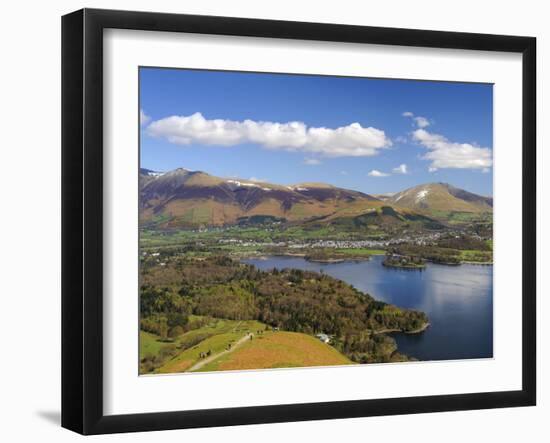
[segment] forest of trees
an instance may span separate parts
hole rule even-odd
[[[393,267],[413,269],[421,269],[425,268],[425,260],[418,256],[395,255],[391,253],[388,253],[385,258],[383,262],[383,266]]]
[[[378,362],[407,359],[396,352],[395,340],[379,332],[386,330],[415,331],[427,323],[428,319],[423,312],[402,309],[376,300],[346,283],[324,274],[293,269],[261,271],[254,267],[237,262],[226,256],[205,258],[200,260],[174,256],[167,259],[162,266],[151,263],[142,267],[142,279],[140,304],[142,329],[168,338],[189,328],[188,320],[190,314],[237,320],[258,320],[270,326],[285,330],[313,334],[321,332],[333,336],[334,346],[356,362]]]
[[[493,260],[492,247],[487,241],[477,237],[466,235],[446,235],[439,239],[434,245],[400,244],[386,250],[389,255],[404,256],[411,258],[416,258],[442,264],[457,265],[463,261],[490,262]],[[468,251],[467,255],[463,255],[463,251]]]
[[[448,248],[460,250],[470,250],[489,251],[492,249],[486,240],[480,238],[467,235],[447,235],[440,238],[437,243],[437,246],[443,248]]]

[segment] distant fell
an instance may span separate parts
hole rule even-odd
[[[455,187],[446,183],[429,183],[410,188],[395,194],[387,199],[386,202],[404,208],[421,211],[450,211],[480,213],[481,212],[492,212],[493,199],[490,197],[481,196]]]

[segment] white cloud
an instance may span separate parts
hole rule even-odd
[[[424,128],[430,125],[430,123],[428,119],[424,117],[420,116],[418,116],[413,118],[414,121],[419,128]]]
[[[150,121],[150,117],[141,109],[140,110],[140,125],[144,125],[148,123]]]
[[[372,169],[368,174],[369,176],[376,177],[386,177],[390,175],[390,174],[379,171],[380,170]]]
[[[314,166],[319,165],[322,163],[319,159],[313,158],[307,158],[305,159],[304,160],[304,164],[307,165]]]
[[[415,114],[411,112],[407,111],[407,112],[402,113],[402,116],[407,118],[411,118],[416,126],[417,127],[422,129],[430,125],[430,121],[425,117],[419,116],[415,116]]]
[[[393,174],[373,169],[368,174],[369,176],[374,177],[387,177],[392,175]],[[408,173],[408,169],[406,164],[402,164],[392,169],[392,172],[396,174],[406,174]]]
[[[302,122],[297,121],[284,123],[251,120],[237,121],[218,119],[206,120],[200,112],[187,116],[172,116],[152,122],[147,129],[148,135],[164,138],[173,144],[188,145],[193,143],[205,145],[213,145],[230,147],[244,143],[253,143],[269,149],[307,152],[332,157],[359,157],[376,155],[380,149],[388,148],[392,143],[382,130],[371,127],[362,127],[359,123],[355,123],[334,129],[321,127],[308,127]]]
[[[344,175],[348,175],[348,172],[344,170],[343,170],[339,172],[341,173],[339,174]]]
[[[406,174],[408,173],[408,169],[406,164],[402,164],[397,167],[393,168],[393,170],[392,171],[397,174]]]
[[[445,168],[468,169],[489,169],[492,165],[492,152],[490,148],[485,147],[481,147],[466,143],[459,143],[450,141],[442,135],[431,133],[423,129],[418,129],[413,132],[413,139],[429,150],[422,158],[431,161],[430,168],[430,172],[434,172],[435,170]]]

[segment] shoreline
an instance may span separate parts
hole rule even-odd
[[[321,259],[311,258],[307,258],[307,256],[304,256],[304,259],[309,262],[326,264],[339,263],[348,262],[369,261],[371,260],[370,256],[345,257],[331,258]]]
[[[307,258],[307,254],[303,253],[275,253],[273,254],[251,254],[239,255],[239,259],[243,260],[250,259],[268,260],[271,257],[287,257],[302,258],[308,262],[326,264],[336,264],[346,262],[371,261],[371,256],[356,256],[332,258],[318,258],[320,259],[312,258]],[[374,255],[383,255],[381,254],[371,254]]]
[[[305,260],[309,262],[325,264],[333,264],[342,263],[346,261],[347,260],[342,258],[338,258],[330,259],[331,258],[323,259],[309,259],[305,257],[304,258]]]
[[[462,261],[461,264],[479,265],[482,266],[493,266],[494,264],[494,262],[485,262],[467,261]]]
[[[417,334],[423,332],[428,329],[431,325],[431,324],[432,323],[428,322],[419,328],[415,330],[409,331],[402,331],[406,334]]]
[[[373,331],[374,334],[379,334],[396,333],[413,334],[417,334],[423,332],[428,329],[431,325],[431,324],[432,323],[428,322],[421,326],[421,327],[411,331],[404,331],[401,329],[393,328],[395,329],[385,329],[377,331]]]
[[[395,269],[410,270],[425,270],[426,268],[426,266],[406,266],[390,265],[382,263],[382,266],[389,268]]]
[[[278,253],[274,254],[247,254],[239,255],[238,258],[242,260],[251,259],[267,260],[271,257],[289,257],[302,258],[308,262],[326,264],[335,264],[349,262],[371,261],[371,256],[382,256],[385,254],[372,254],[365,256],[335,258],[319,259],[310,259],[306,258],[307,254],[303,253]],[[458,263],[442,262],[438,262],[426,259],[427,264],[428,263],[446,266],[459,266],[463,264],[483,266],[494,266],[494,262],[461,261]],[[422,266],[405,266],[391,265],[380,263],[385,267],[397,269],[414,270],[423,270],[427,268],[425,264]]]

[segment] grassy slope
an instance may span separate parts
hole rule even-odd
[[[219,320],[217,326],[207,326],[193,330],[179,337],[178,341],[183,341],[192,335],[199,335],[205,333],[213,333],[216,334],[206,339],[189,349],[183,351],[160,367],[157,372],[162,373],[183,372],[200,360],[199,353],[210,351],[215,354],[224,350],[229,344],[238,340],[249,332],[253,332],[266,327],[261,323],[253,320],[245,321]]]
[[[221,319],[212,319],[212,322],[202,327],[193,329],[169,341],[162,341],[158,335],[140,330],[140,359],[147,355],[158,356],[161,350],[169,346],[178,346],[194,340],[198,337],[205,336],[207,337],[213,335],[226,333],[236,329],[247,326],[245,321],[241,326],[240,322],[236,321]],[[202,319],[200,316],[190,316],[190,322]]]
[[[298,221],[320,216],[327,216],[342,210],[346,213],[358,214],[372,207],[379,206],[380,202],[375,202],[367,200],[361,200],[352,205],[335,199],[327,200],[323,202],[309,201],[295,203],[289,210],[285,210],[279,201],[267,198],[258,204],[246,210],[235,204],[218,202],[211,199],[200,199],[182,199],[171,201],[164,206],[161,214],[170,221],[161,225],[167,227],[188,226],[209,225],[218,226],[235,223],[239,217],[258,215],[268,215],[286,219],[290,221]],[[147,221],[152,220],[153,214],[143,210],[142,218]]]
[[[140,331],[140,355],[143,356],[150,354],[151,355],[158,355],[161,349],[172,343],[166,342],[162,342],[158,336],[154,334],[143,331]]]
[[[264,331],[265,325],[256,321],[239,321],[216,319],[210,324],[183,334],[171,343],[163,342],[155,335],[140,330],[140,353],[142,357],[147,354],[156,355],[166,346],[184,343],[194,337],[206,334],[214,334],[192,347],[181,352],[166,362],[155,373],[162,373],[184,372],[200,361],[200,353],[211,351],[213,356],[225,350],[230,343],[234,343],[250,332],[255,334],[254,338],[229,354],[224,355],[200,369],[200,371],[208,371],[242,369],[255,369],[289,367],[320,366],[327,366],[347,364],[352,363],[349,359],[330,346],[309,335],[291,332],[278,332]],[[263,331],[261,335],[256,334],[259,330]]]
[[[323,343],[314,337],[305,334],[279,331],[281,332],[267,332],[249,341],[231,353],[224,355],[200,369],[202,371],[235,370],[317,366],[328,366],[352,364],[350,360],[329,345]]]

